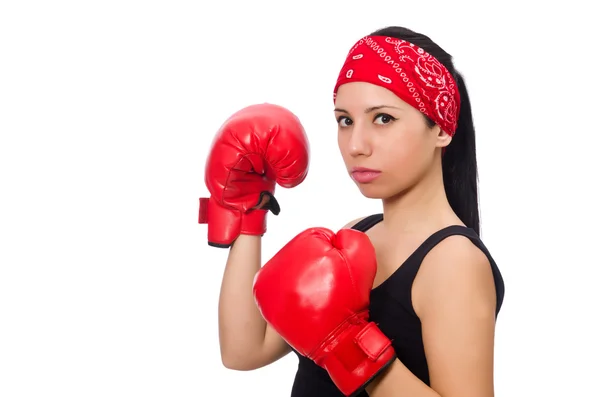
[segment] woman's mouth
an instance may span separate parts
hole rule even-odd
[[[351,175],[353,180],[359,183],[370,183],[376,179],[381,175],[381,171],[367,168],[359,167],[354,167],[351,171]]]

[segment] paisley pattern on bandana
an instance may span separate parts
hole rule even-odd
[[[409,42],[391,37],[379,36],[367,36],[358,41],[349,52],[334,89],[334,101],[339,87],[343,84],[358,81],[371,83],[388,89],[400,98],[426,115],[439,125],[446,132],[451,135],[455,134],[460,110],[460,97],[456,83],[450,72],[434,57],[419,47]]]

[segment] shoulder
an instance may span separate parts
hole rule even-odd
[[[351,228],[359,222],[368,217],[366,216],[362,216],[364,217],[357,218],[349,222],[342,227],[342,229],[347,229]]]
[[[463,270],[469,273],[473,272],[490,270],[490,263],[488,258],[484,252],[472,242],[469,237],[462,235],[451,235],[438,243],[428,254],[424,259],[422,267],[429,268],[437,273],[441,271],[446,271],[449,275],[456,274],[456,270]]]
[[[448,305],[458,305],[465,304],[481,306],[481,310],[488,312],[491,307],[496,305],[496,297],[494,279],[491,264],[486,254],[467,237],[462,235],[453,235],[446,238],[436,245],[425,257],[415,280],[414,302],[415,310],[422,313],[435,311],[432,308],[438,308]]]
[[[346,224],[343,229],[351,228],[353,227],[365,232],[383,220],[383,213],[375,213],[370,215],[354,219]]]

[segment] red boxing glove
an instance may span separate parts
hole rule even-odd
[[[295,115],[283,107],[271,104],[259,104],[244,108],[232,115],[222,126],[215,136],[205,169],[205,182],[210,194],[210,198],[200,198],[199,224],[208,224],[208,244],[215,247],[228,248],[240,234],[263,235],[266,231],[266,216],[269,209],[276,215],[280,212],[279,205],[273,196],[276,183],[285,188],[295,187],[304,181],[308,171],[309,159],[309,143],[303,127]],[[270,199],[265,207],[257,208],[266,194]]]
[[[253,291],[258,308],[265,319],[296,351],[312,360],[328,372],[333,382],[346,397],[358,393],[397,357],[389,339],[381,331],[375,323],[369,321],[369,299],[377,268],[375,250],[366,234],[352,229],[343,229],[336,234],[326,228],[311,228],[301,233],[284,246],[255,276]]]

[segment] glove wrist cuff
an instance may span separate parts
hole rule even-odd
[[[220,205],[216,200],[212,198],[200,198],[199,205],[198,224],[207,224],[208,234],[208,245],[221,248],[229,248],[240,234],[262,236],[266,231],[266,218],[267,210],[258,209],[249,211],[244,213],[238,210]]]
[[[266,230],[266,217],[269,210],[263,209],[253,209],[241,215],[240,228],[240,234],[253,235],[261,236],[265,234]]]
[[[363,317],[349,320],[337,333],[335,337],[329,339],[330,343],[322,349],[314,361],[319,365],[327,370],[334,384],[347,396],[353,396],[361,392],[373,379],[393,362],[396,356],[390,340],[379,328],[374,322],[370,322]]]

